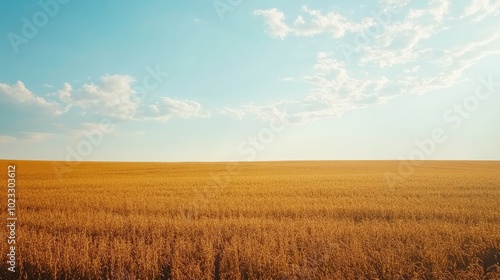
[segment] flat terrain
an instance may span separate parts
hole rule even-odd
[[[16,163],[18,221],[17,278],[28,279],[295,279],[500,279],[498,264],[500,258],[500,162],[427,162],[401,177],[387,181],[386,172],[398,173],[399,161],[270,162],[242,163],[231,166],[225,163],[81,163],[21,161],[0,161],[2,185],[6,185],[7,164]],[[7,215],[7,188],[3,187],[0,208],[5,221]],[[6,260],[1,261],[0,278],[12,277],[6,270]],[[4,259],[8,249],[6,238],[2,238],[0,248]],[[0,235],[4,236],[9,232],[5,228]]]

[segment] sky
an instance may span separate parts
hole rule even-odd
[[[42,0],[38,1],[3,1],[0,12],[0,159],[19,159],[89,161],[209,161],[324,160],[438,160],[445,159],[500,160],[500,73],[500,0],[362,1],[303,1],[265,0],[165,1],[100,1]]]

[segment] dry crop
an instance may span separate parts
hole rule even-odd
[[[4,260],[0,266],[0,277],[19,279],[500,279],[500,162],[426,162],[411,175],[391,188],[383,175],[386,171],[397,172],[399,162],[392,161],[332,161],[239,163],[237,171],[215,179],[210,174],[226,171],[226,163],[106,163],[92,162],[75,164],[60,179],[54,171],[52,162],[34,161],[15,161],[17,167],[18,227],[18,273],[11,275]],[[0,247],[4,259],[8,244],[3,237]],[[5,186],[1,208],[6,209],[7,194]],[[8,161],[1,161],[1,166],[6,173]]]

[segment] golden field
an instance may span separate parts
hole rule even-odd
[[[2,185],[6,185],[7,164],[16,163],[18,222],[18,272],[13,279],[500,279],[500,162],[426,162],[403,180],[392,186],[386,183],[385,172],[397,173],[399,161],[246,162],[237,164],[235,171],[226,172],[227,163],[106,163],[92,162],[71,164],[36,161],[0,161],[3,170]],[[1,203],[4,220],[7,216],[7,192],[4,186]],[[6,262],[2,261],[0,278],[14,277],[6,271]],[[0,245],[4,259],[9,246],[4,240]],[[65,166],[63,174],[54,172],[61,166]]]

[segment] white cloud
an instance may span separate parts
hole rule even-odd
[[[403,70],[404,73],[417,73],[419,71],[421,67],[418,65],[411,68],[408,68]]]
[[[153,120],[166,121],[174,117],[186,119],[193,118],[207,118],[211,116],[210,112],[203,109],[200,103],[193,101],[187,100],[177,99],[166,97],[162,97],[160,101],[156,102],[155,104],[149,105],[144,115],[141,119],[149,120]]]
[[[310,76],[305,76],[304,80],[313,84],[315,87],[314,91],[318,92],[338,95],[340,97],[346,96],[353,97],[362,97],[363,93],[368,91],[372,93],[381,91],[388,82],[388,80],[385,76],[371,77],[367,78],[363,77],[357,78],[348,73],[347,66],[346,64],[329,56],[324,56],[320,55],[317,62],[313,67],[315,71],[314,75]]]
[[[429,13],[433,16],[435,21],[437,22],[441,22],[448,13],[450,2],[449,4],[449,0],[431,0],[430,2]]]
[[[268,104],[251,104],[245,105],[238,109],[230,109],[230,110],[238,113],[231,116],[237,119],[241,119],[245,117],[253,118],[265,122],[276,122],[293,125],[296,124],[304,124],[317,119],[334,118],[340,117],[345,112],[356,108],[344,103],[344,105],[341,100],[335,100],[335,98],[328,99],[326,96],[314,95],[310,95],[300,101],[288,100],[284,100]]]
[[[47,94],[60,102],[50,102],[41,97],[37,96],[25,87],[20,81],[13,85],[9,85],[0,83],[0,102],[5,103],[12,103],[15,105],[24,104],[38,107],[44,111],[48,111],[56,115],[60,115],[66,112],[72,107],[81,108],[85,114],[96,114],[102,116],[124,120],[146,120],[150,119],[161,120],[167,120],[173,117],[186,118],[184,119],[199,117],[205,118],[210,116],[210,113],[202,108],[201,104],[195,101],[176,99],[167,97],[163,97],[157,102],[153,104],[145,104],[139,97],[136,91],[133,87],[134,78],[127,75],[105,75],[99,79],[96,83],[86,83],[75,90],[70,83],[64,83],[63,87],[54,93]],[[41,137],[41,135],[34,135],[34,137]]]
[[[405,7],[410,3],[410,0],[382,0],[381,2],[380,0],[380,5],[383,11],[396,10],[400,10]]]
[[[222,109],[217,111],[217,113],[223,115],[227,115],[236,119],[240,120],[244,118],[246,116],[246,112],[242,109],[236,109],[225,107]]]
[[[71,102],[71,91],[73,90],[72,86],[68,83],[63,84],[63,88],[57,91],[57,95],[62,102],[69,103]]]
[[[87,83],[83,85],[75,91],[70,84],[66,83],[58,92],[59,99],[72,106],[82,108],[86,112],[94,112],[100,115],[125,120],[160,120],[165,121],[174,117],[185,118],[183,119],[199,117],[205,118],[210,116],[210,113],[202,108],[201,104],[195,101],[176,99],[168,97],[161,97],[156,103],[146,104],[141,101],[133,87],[134,78],[126,75],[107,75],[100,78],[97,84]]]
[[[272,37],[280,38],[282,39],[286,37],[290,31],[289,27],[284,22],[285,18],[284,13],[275,8],[267,10],[255,10],[253,14],[257,16],[263,16],[265,20],[266,32]]]
[[[146,107],[151,111],[151,112],[155,114],[159,114],[160,112],[160,110],[157,105],[150,105]]]
[[[426,8],[408,10],[405,19],[399,20],[394,13],[395,8],[400,14],[410,1],[403,1],[385,0],[380,3],[382,10],[389,15],[381,17],[386,18],[387,23],[381,23],[375,20],[375,12],[370,16],[355,21],[335,10],[327,12],[311,9],[306,6],[302,7],[302,14],[298,15],[292,23],[287,25],[284,14],[275,8],[268,10],[258,10],[253,13],[259,15],[266,15],[266,31],[273,37],[285,38],[290,35],[301,36],[315,36],[321,34],[329,34],[334,38],[344,38],[347,33],[355,34],[355,40],[347,43],[353,50],[361,51],[361,58],[359,62],[363,65],[373,63],[383,67],[391,67],[395,65],[400,65],[417,60],[428,52],[428,48],[423,47],[424,42],[445,29],[444,22],[449,12],[450,0],[431,0]],[[375,34],[366,30],[374,26],[383,32]]]
[[[242,106],[242,110],[247,114],[265,122],[273,120],[284,120],[286,117],[286,113],[285,109],[283,105],[289,104],[285,101],[281,101],[283,102],[278,102],[267,105],[262,105],[250,104]]]
[[[75,91],[70,84],[66,83],[59,92],[59,98],[64,102],[71,106],[81,107],[85,112],[89,111],[102,115],[122,119],[133,119],[139,105],[139,101],[135,97],[135,90],[131,87],[134,80],[131,76],[125,75],[107,75],[100,78],[97,84],[91,83],[87,83],[83,85]]]
[[[307,6],[303,6],[302,9],[309,19],[310,18],[308,22],[300,16],[302,20],[296,21],[293,27],[293,33],[297,36],[312,36],[327,32],[335,38],[341,38],[348,32],[359,32],[375,24],[374,20],[370,18],[365,18],[358,22],[352,21],[336,11],[331,11],[325,14],[322,11],[309,9]]]
[[[500,15],[500,1],[496,0],[472,0],[468,6],[464,10],[464,12],[461,18],[468,18],[472,17],[471,21],[480,21],[489,16],[496,16]]]
[[[491,56],[500,55],[500,34],[494,34],[488,38],[475,42],[471,42],[465,45],[457,47],[451,50],[443,52],[441,57],[432,62],[440,66],[441,71],[438,75],[428,76],[406,76],[403,83],[406,87],[403,91],[405,93],[410,93],[423,94],[440,89],[449,88],[460,82],[466,70],[474,66],[479,62],[484,59]]]
[[[183,118],[187,118],[203,116],[208,116],[209,114],[203,110],[201,105],[197,102],[186,100],[175,99],[167,97],[162,98],[163,103],[161,103],[163,109],[165,109],[169,114]]]
[[[421,35],[406,46],[397,56],[380,46],[380,50],[387,51],[387,56],[380,52],[377,61],[378,71],[367,72],[362,68],[353,68],[353,64],[344,62],[336,57],[337,53],[317,52],[317,62],[312,66],[312,74],[303,76],[303,81],[310,83],[312,87],[302,100],[284,100],[267,104],[250,104],[238,108],[226,109],[227,112],[232,112],[240,118],[251,117],[267,122],[274,120],[279,120],[289,124],[299,124],[318,119],[336,118],[349,111],[376,104],[382,104],[395,97],[405,94],[425,94],[436,90],[450,88],[462,81],[465,71],[490,56],[500,55],[500,34],[494,34],[487,38],[448,50],[433,49],[419,46],[427,35]],[[398,33],[402,30],[409,30],[414,29],[417,35],[419,31],[419,25],[407,21],[406,26],[394,27],[394,33]],[[400,70],[396,74],[390,69],[384,70],[382,67],[398,65]],[[434,67],[432,71],[427,71],[429,67]],[[368,52],[365,56],[375,55]],[[435,29],[437,25],[429,28]]]
[[[17,104],[29,105],[33,105],[47,112],[47,111],[55,115],[63,114],[67,110],[60,108],[59,104],[54,102],[50,102],[41,97],[34,94],[29,90],[25,86],[20,80],[15,85],[8,85],[0,82],[0,98],[3,102]]]
[[[381,75],[367,78],[358,78],[348,71],[345,64],[332,57],[332,55],[324,52],[320,52],[316,55],[318,60],[313,67],[313,75],[308,75],[303,77],[303,81],[310,83],[313,87],[302,100],[283,100],[266,104],[248,104],[236,109],[234,108],[225,108],[225,113],[232,115],[237,118],[250,117],[266,122],[274,121],[278,121],[290,124],[302,124],[314,120],[328,118],[336,118],[348,111],[368,106],[374,104],[382,103],[391,98],[396,96],[400,93],[390,87],[391,83],[387,77]]]
[[[431,48],[425,47],[425,42],[445,29],[443,22],[445,17],[448,13],[450,3],[446,0],[431,0],[427,9],[410,9],[402,21],[393,21],[383,26],[383,31],[380,35],[370,38],[370,43],[359,47],[363,51],[360,61],[362,65],[373,63],[381,67],[391,67],[397,65],[402,65],[417,61],[429,52]]]
[[[430,0],[424,8],[408,8],[409,1],[384,0],[379,3],[383,12],[395,7],[401,10],[400,14],[391,16],[387,24],[380,26],[381,32],[370,37],[367,44],[354,44],[357,52],[356,61],[345,62],[340,53],[331,49],[324,52],[317,52],[312,72],[297,78],[282,76],[281,81],[307,82],[311,85],[310,90],[304,93],[304,97],[297,100],[284,100],[262,104],[251,103],[237,108],[225,107],[215,112],[238,119],[249,117],[264,121],[279,120],[290,123],[303,123],[320,118],[336,118],[348,111],[384,102],[401,94],[421,94],[440,89],[452,87],[463,80],[465,71],[487,57],[500,54],[499,33],[481,40],[459,44],[459,36],[451,43],[457,47],[449,47],[446,36],[450,36],[449,28],[454,27],[450,13],[450,0]],[[65,112],[60,104],[81,108],[86,112],[127,120],[148,120],[165,121],[175,118],[208,118],[211,114],[196,101],[167,97],[156,98],[154,103],[141,101],[133,88],[134,78],[126,75],[106,75],[94,83],[89,82],[75,88],[67,82],[56,94],[62,104],[51,101],[51,97],[45,96],[49,101],[32,93],[20,82],[13,85],[0,84],[0,97],[17,103],[32,104],[58,114]],[[332,38],[332,46],[341,39],[350,40],[366,33],[367,29],[378,23],[371,17],[353,19],[337,10],[325,11],[316,10],[303,6],[300,14],[288,17],[276,8],[265,10],[254,10],[253,15],[264,19],[266,33],[271,37],[284,39],[291,36],[302,37],[322,35]],[[465,9],[461,18],[478,22],[488,16],[498,16],[500,12],[500,0],[472,0]],[[0,136],[0,141],[11,141],[16,139],[9,136]],[[195,23],[202,23],[200,19],[194,19]],[[32,135],[32,139],[44,137]]]
[[[346,17],[335,11],[332,11],[325,14],[318,10],[309,9],[306,5],[301,8],[305,15],[298,15],[294,20],[292,25],[286,25],[284,13],[275,8],[264,10],[255,10],[254,15],[259,16],[263,16],[265,20],[266,32],[272,37],[284,39],[286,37],[290,34],[297,36],[312,36],[324,33],[329,33],[335,38],[343,37],[348,32],[359,32],[376,23],[372,18],[365,18],[359,22],[349,21]]]
[[[317,58],[320,59],[322,59],[328,57],[330,54],[331,56],[331,53],[325,52],[318,52],[317,54]]]

